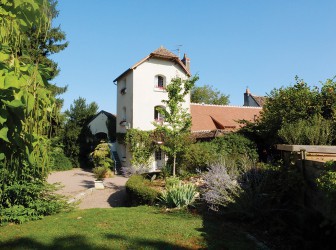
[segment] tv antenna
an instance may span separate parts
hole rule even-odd
[[[173,51],[177,51],[178,52],[178,56],[180,59],[180,54],[181,48],[183,45],[174,45],[178,48]]]

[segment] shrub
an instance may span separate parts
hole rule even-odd
[[[53,147],[52,150],[50,154],[51,158],[51,170],[59,171],[64,170],[68,170],[72,169],[72,164],[69,158],[65,156],[63,149],[60,147]]]
[[[94,167],[93,170],[94,176],[96,179],[97,180],[104,180],[102,179],[107,178],[111,176],[112,174],[111,170],[108,167],[104,166],[100,166],[98,167]]]
[[[317,185],[319,189],[326,193],[326,195],[332,199],[336,200],[335,196],[336,192],[336,172],[334,171],[324,171],[316,180]]]
[[[252,141],[241,135],[236,133],[232,133],[221,137],[216,137],[213,141],[209,142],[200,142],[189,145],[179,160],[179,165],[182,170],[185,170],[193,173],[197,172],[204,171],[212,164],[214,164],[221,160],[225,156],[227,165],[229,161],[233,162],[234,166],[240,168],[248,158],[249,161],[257,161],[258,157],[256,146]]]
[[[150,171],[152,168],[152,166],[147,164],[143,165],[138,164],[138,165],[125,166],[121,168],[121,172],[122,172],[124,176],[128,177],[129,176],[135,175],[139,175],[150,172]],[[154,157],[152,155],[150,158],[150,161],[153,161]],[[132,157],[134,157],[133,155]]]
[[[97,145],[95,149],[90,155],[92,158],[94,166],[97,167],[112,168],[114,167],[114,161],[111,159],[110,150],[108,143],[101,143]]]
[[[215,148],[217,152],[218,153],[223,156],[228,156],[233,159],[234,159],[239,162],[241,158],[241,156],[244,156],[250,159],[251,161],[256,162],[258,158],[258,155],[255,143],[242,135],[241,135],[237,133],[231,133],[222,137],[218,137],[214,139],[211,143],[213,143]]]
[[[218,164],[212,165],[208,173],[204,174],[204,178],[206,186],[203,191],[203,197],[213,211],[226,212],[238,215],[238,217],[258,220],[262,220],[268,216],[273,215],[274,211],[285,211],[289,212],[292,208],[294,211],[303,204],[303,181],[299,174],[292,170],[281,167],[276,167],[269,165],[257,165],[246,163],[245,169],[239,172],[229,170],[225,162]]]
[[[237,180],[237,176],[230,174],[225,164],[214,164],[210,167],[208,172],[203,175],[206,186],[203,197],[209,206],[209,208],[215,211],[219,211],[219,209],[226,206],[231,203],[234,203],[241,194],[242,190]]]
[[[218,155],[214,146],[214,144],[207,142],[197,142],[199,143],[195,143],[188,145],[188,146],[179,160],[179,164],[178,164],[180,172],[183,171],[187,171],[193,173],[203,171],[205,171],[207,168],[211,163],[213,161],[217,158],[218,158]]]
[[[2,202],[0,205],[0,225],[10,222],[21,223],[32,220],[37,220],[42,218],[47,215],[55,214],[72,208],[62,196],[53,193],[56,189],[56,185],[50,185],[43,181],[35,179],[36,180],[29,180],[18,182],[5,186],[5,189],[0,191],[0,198]]]
[[[317,179],[316,177],[316,182],[317,188],[323,192],[324,210],[326,214],[326,217],[330,218],[333,222],[335,227],[336,217],[335,213],[336,201],[336,177],[335,162],[333,161],[329,161],[331,162],[326,162],[325,166],[325,170],[322,173]]]
[[[131,204],[134,205],[139,205],[144,204],[153,205],[157,199],[159,195],[159,191],[156,190],[150,187],[150,181],[145,179],[143,176],[139,175],[132,175],[129,179],[126,184],[126,188],[127,194]]]
[[[293,144],[310,145],[330,145],[333,139],[332,125],[332,121],[325,119],[319,115],[316,115],[307,120],[299,120],[293,123],[284,123],[281,128],[278,132],[278,135],[282,138],[285,143]]]
[[[197,194],[196,187],[194,184],[189,183],[185,184],[180,183],[168,187],[167,190],[163,191],[159,198],[162,204],[169,208],[181,208],[186,207],[192,204],[195,200]]]

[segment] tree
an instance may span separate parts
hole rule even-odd
[[[258,121],[259,129],[266,143],[271,145],[275,143],[281,142],[278,133],[284,123],[293,123],[299,120],[307,120],[308,118],[321,113],[320,91],[315,87],[311,87],[302,80],[296,77],[296,84],[285,88],[273,89],[266,100],[260,120]]]
[[[45,178],[50,166],[49,156],[51,123],[49,119],[57,114],[55,95],[48,86],[53,70],[46,64],[46,60],[34,60],[31,49],[29,45],[34,38],[46,39],[51,28],[52,15],[50,15],[52,8],[48,0],[17,0],[15,1],[1,1],[0,8],[0,20],[1,26],[0,45],[0,204],[1,218],[0,223],[13,220],[21,222],[33,218],[39,218],[44,215],[57,212],[61,208],[58,198],[52,196],[45,182]]]
[[[229,95],[225,95],[223,94],[218,90],[214,88],[210,85],[203,85],[205,86],[198,87],[194,86],[191,90],[191,102],[196,103],[212,104],[217,105],[225,105],[229,104]]]
[[[336,83],[333,79],[329,79],[322,85],[321,89],[315,86],[312,87],[302,80],[296,77],[296,83],[292,86],[273,89],[269,94],[260,117],[256,123],[251,123],[247,122],[245,127],[240,131],[248,137],[256,142],[261,152],[269,149],[275,144],[280,143],[284,143],[284,131],[290,132],[294,137],[299,138],[299,125],[301,124],[303,128],[307,132],[314,127],[321,127],[323,123],[324,128],[319,128],[329,130],[329,123],[331,122],[334,132],[336,125],[335,113],[336,109]],[[315,141],[319,138],[315,137],[309,140]],[[307,128],[307,122],[310,123],[310,128]],[[282,139],[279,135],[279,130],[282,135]],[[333,134],[331,140],[335,140]],[[292,128],[297,128],[295,132]]]
[[[66,34],[61,30],[60,26],[56,27],[44,26],[39,27],[33,26],[26,30],[26,34],[30,39],[25,42],[23,49],[27,51],[29,55],[26,59],[36,64],[40,64],[48,66],[51,70],[48,76],[48,82],[54,78],[58,75],[59,71],[57,63],[48,57],[53,54],[58,53],[63,50],[68,46],[68,42],[64,42],[66,38]],[[58,16],[59,12],[56,8],[58,1],[56,0],[48,0],[49,5],[48,14],[51,20],[55,19]],[[43,36],[36,34],[44,34]],[[36,30],[39,29],[39,32]]]
[[[45,173],[45,169],[48,165],[48,158],[46,154],[49,145],[48,136],[51,128],[49,118],[54,116],[55,108],[55,99],[53,93],[47,88],[48,80],[52,70],[49,66],[42,63],[35,62],[31,56],[31,52],[27,46],[33,38],[30,36],[45,38],[51,26],[51,18],[50,13],[51,7],[49,2],[44,0],[19,0],[14,2],[10,1],[2,1],[0,16],[1,20],[0,53],[0,97],[1,115],[0,140],[2,138],[0,159],[5,161],[7,167],[17,164],[22,165],[26,161],[31,168],[35,169],[33,174],[37,174]],[[37,30],[34,34],[28,34],[31,29]],[[20,168],[14,171],[24,170]],[[38,167],[40,171],[35,171]],[[19,178],[21,174],[16,174]]]
[[[70,158],[73,163],[78,166],[80,163],[84,163],[88,153],[90,152],[90,146],[86,141],[86,137],[89,132],[87,126],[87,122],[96,114],[98,109],[98,105],[94,102],[87,104],[85,98],[80,97],[74,101],[74,103],[70,105],[70,109],[65,111],[67,119],[65,126],[63,141],[66,155]]]
[[[184,150],[185,142],[185,138],[189,135],[190,131],[191,123],[191,118],[188,110],[183,108],[182,104],[197,80],[198,80],[198,76],[195,76],[190,79],[184,80],[180,78],[174,78],[168,85],[166,89],[168,93],[168,100],[162,100],[166,107],[166,110],[158,106],[158,112],[164,116],[164,121],[162,124],[154,123],[158,131],[162,131],[165,137],[164,145],[162,147],[164,151],[168,153],[169,156],[173,158],[173,177],[176,173],[176,158],[177,154]]]

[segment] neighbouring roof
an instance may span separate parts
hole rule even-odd
[[[90,119],[91,120],[86,123],[89,124],[97,117],[101,114],[105,114],[108,118],[113,119],[113,118],[116,119],[116,116],[110,113],[103,110],[102,110],[99,112]]]
[[[257,104],[261,107],[263,107],[264,104],[266,100],[266,97],[262,96],[258,96],[250,94],[250,95]]]
[[[209,135],[215,131],[222,133],[229,132],[237,130],[243,125],[238,122],[241,120],[245,120],[253,122],[259,116],[262,109],[261,107],[249,107],[222,105],[215,105],[199,104],[193,103],[190,105],[190,109],[192,120],[192,125],[191,130],[193,133],[197,133],[201,134],[204,133]]]
[[[191,74],[184,64],[179,58],[179,57],[162,46],[161,47],[157,49],[141,60],[128,69],[116,78],[113,82],[115,82],[119,79],[125,75],[130,71],[135,69],[140,65],[146,61],[151,58],[160,58],[166,60],[170,60],[175,62],[179,65],[181,66],[181,67],[189,77]]]

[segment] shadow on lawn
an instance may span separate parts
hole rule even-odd
[[[23,238],[11,240],[0,244],[0,249],[15,249],[36,250],[53,249],[78,250],[76,249],[89,250],[98,249],[107,250],[111,248],[105,248],[98,246],[93,245],[87,241],[85,237],[78,235],[74,235],[72,236],[55,238],[51,244],[44,244],[33,239],[29,238]]]
[[[119,249],[122,245],[124,249],[126,244],[126,249],[135,249],[144,248],[148,247],[154,249],[196,249],[194,248],[189,248],[177,245],[171,244],[161,240],[151,240],[140,238],[130,238],[113,234],[106,234],[105,237],[110,243],[110,247],[106,248],[99,245],[94,245],[88,242],[85,237],[78,235],[74,235],[72,236],[55,238],[51,244],[44,244],[34,239],[28,238],[23,238],[11,240],[6,242],[0,243],[0,249],[4,250],[9,249],[41,250],[48,249],[52,249],[57,250],[61,249],[70,250],[91,250],[98,249],[102,250],[115,249]]]
[[[247,249],[251,250],[256,249],[267,249],[269,248],[257,244],[253,238],[248,236],[248,235],[243,229],[238,227],[238,226],[225,221],[221,217],[214,214],[210,212],[203,212],[202,216],[203,218],[203,227],[199,230],[201,231],[207,246],[207,249],[224,249],[243,250]]]
[[[114,234],[106,234],[105,237],[111,240],[117,240],[126,242],[129,244],[125,247],[128,249],[140,249],[144,248],[159,249],[179,249],[183,250],[200,249],[198,248],[192,248],[184,247],[182,246],[169,243],[162,240],[151,240],[140,238],[129,238],[127,237]]]
[[[107,201],[110,205],[112,207],[126,207],[127,205],[127,198],[126,189],[124,188],[120,188],[119,190],[115,192],[110,195]]]

